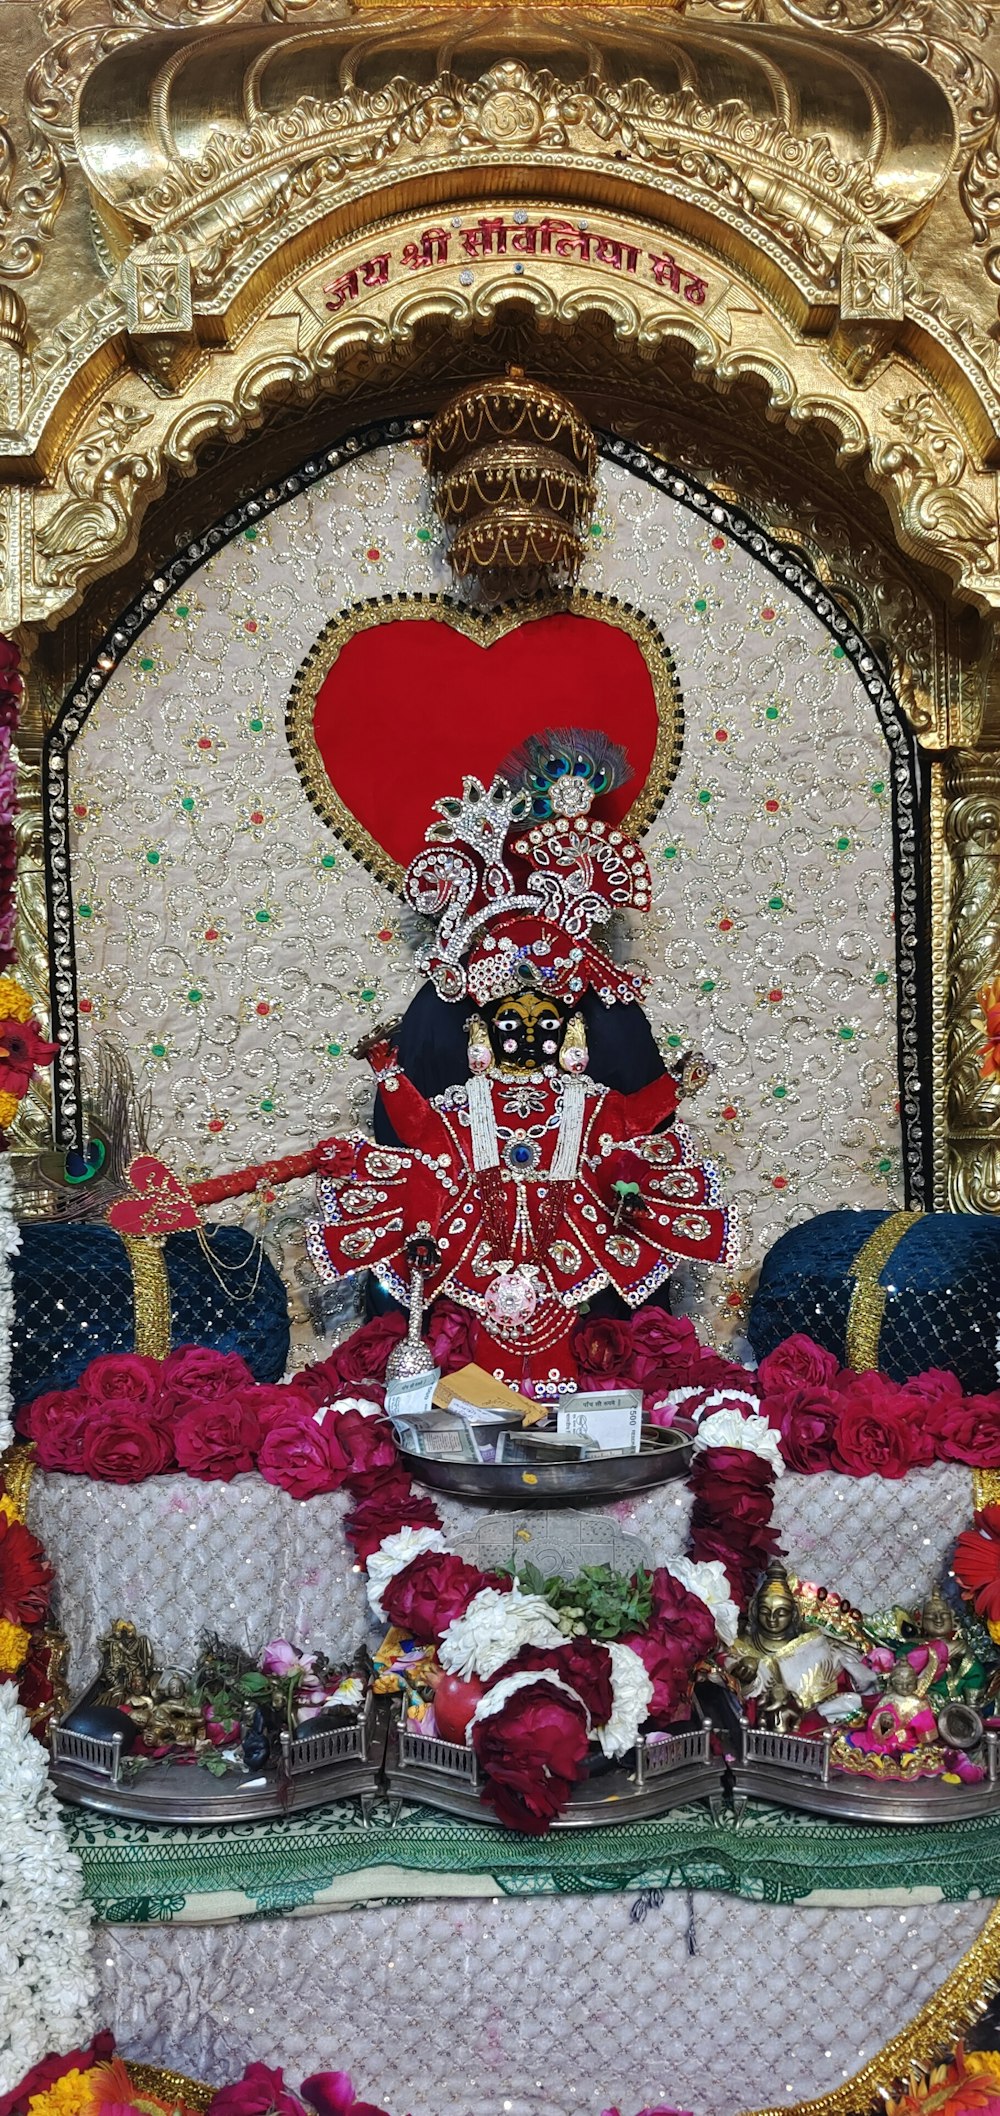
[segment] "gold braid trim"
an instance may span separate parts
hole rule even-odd
[[[971,1948],[919,2013],[852,2079],[826,2095],[783,2109],[753,2111],[751,2116],[869,2116],[897,2081],[907,2078],[913,2065],[925,2071],[959,2041],[983,2010],[1000,1985],[1000,1905],[995,1905]]]
[[[131,2084],[139,2093],[156,2097],[170,2103],[180,2102],[198,2111],[206,2111],[218,2089],[175,2072],[146,2064],[126,2062],[126,2067]]]
[[[0,1458],[0,1485],[4,1495],[10,1502],[14,1517],[23,1524],[26,1520],[28,1498],[35,1467],[36,1450],[33,1443],[15,1443]]]
[[[979,1511],[988,1506],[1000,1504],[1000,1471],[994,1470],[976,1469],[973,1474],[974,1509]]]
[[[120,1236],[127,1255],[133,1280],[134,1322],[134,1349],[136,1354],[157,1359],[165,1359],[171,1347],[171,1306],[169,1281],[163,1251],[163,1237],[124,1234]]]
[[[880,1335],[886,1302],[886,1290],[880,1283],[880,1274],[911,1227],[922,1215],[916,1211],[901,1211],[892,1215],[875,1229],[852,1262],[850,1271],[855,1281],[851,1296],[846,1332],[846,1357],[848,1367],[856,1372],[875,1370],[878,1365]]]

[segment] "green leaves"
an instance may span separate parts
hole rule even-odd
[[[607,1642],[648,1624],[652,1608],[652,1574],[642,1568],[634,1575],[618,1575],[605,1565],[585,1567],[574,1580],[568,1581],[559,1576],[544,1577],[538,1567],[528,1562],[514,1575],[522,1592],[541,1595],[560,1615],[572,1620],[572,1629],[584,1632],[596,1641]]]

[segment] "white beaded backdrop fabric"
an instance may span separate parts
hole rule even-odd
[[[238,533],[179,587],[114,668],[70,754],[69,800],[81,1042],[85,1053],[101,1031],[119,1036],[153,1099],[153,1144],[181,1173],[213,1173],[294,1150],[371,1118],[372,1087],[366,1066],[349,1055],[360,1034],[403,1009],[419,982],[397,899],[337,838],[310,805],[285,736],[285,708],[297,668],[330,618],[365,598],[452,590],[420,463],[408,446],[383,445],[351,459]],[[790,1223],[837,1205],[892,1207],[902,1202],[893,915],[893,848],[889,746],[851,659],[811,608],[728,534],[618,462],[606,460],[581,585],[634,604],[657,623],[673,653],[685,709],[680,770],[644,842],[654,877],[653,912],[636,924],[635,949],[654,974],[647,1011],[666,1059],[694,1042],[718,1069],[688,1114],[744,1222],[743,1259],[733,1278],[716,1272],[682,1288],[682,1302],[720,1343],[740,1329],[746,1288],[765,1250]],[[453,759],[440,793],[461,790],[465,702],[456,701]],[[372,774],[393,769],[373,742]]]

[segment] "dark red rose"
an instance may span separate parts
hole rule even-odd
[[[345,1532],[354,1549],[359,1564],[366,1565],[369,1558],[387,1536],[404,1526],[426,1526],[441,1528],[440,1515],[430,1498],[415,1491],[406,1473],[398,1468],[380,1476],[377,1489],[361,1499],[345,1522]]]
[[[629,1635],[621,1641],[633,1650],[642,1661],[653,1683],[653,1694],[649,1708],[648,1719],[655,1727],[664,1728],[680,1717],[690,1702],[695,1662],[673,1638],[646,1631]]]
[[[384,1382],[389,1354],[406,1334],[406,1317],[393,1313],[374,1319],[355,1332],[340,1345],[327,1363],[337,1372],[340,1384],[336,1394],[355,1393],[367,1382]]]
[[[230,1394],[233,1390],[253,1385],[253,1377],[245,1361],[237,1354],[220,1352],[210,1347],[180,1346],[169,1354],[163,1365],[161,1379],[161,1410],[172,1420],[192,1405]]]
[[[323,1429],[307,1408],[305,1415],[292,1415],[272,1426],[261,1443],[256,1466],[266,1480],[284,1489],[294,1498],[303,1500],[338,1489],[343,1481],[342,1469],[333,1466]]]
[[[99,1415],[92,1413],[84,1439],[81,1464],[84,1473],[95,1480],[131,1484],[164,1472],[174,1464],[173,1436],[158,1423],[154,1423],[127,1401],[108,1399]]]
[[[301,2099],[285,2087],[282,2070],[269,2068],[261,2063],[251,2063],[247,2067],[241,2080],[216,2092],[209,2104],[209,2116],[308,2116]]]
[[[675,1578],[668,1568],[660,1567],[653,1574],[652,1609],[647,1629],[650,1634],[662,1640],[666,1639],[676,1644],[687,1664],[694,1665],[709,1654],[714,1646],[716,1633],[714,1620],[705,1603]]]
[[[427,1552],[419,1555],[392,1579],[381,1595],[382,1605],[389,1622],[408,1635],[418,1639],[439,1644],[449,1624],[464,1614],[474,1596],[492,1582],[489,1576],[452,1553]]]
[[[443,1373],[453,1372],[474,1361],[477,1331],[476,1320],[471,1314],[446,1297],[438,1301],[431,1312],[426,1333],[428,1345],[435,1363]]]
[[[611,1717],[614,1705],[611,1656],[606,1646],[582,1636],[565,1641],[564,1645],[547,1648],[524,1645],[486,1686],[489,1690],[510,1675],[524,1671],[552,1671],[574,1690],[585,1706],[595,1729],[606,1724]]]
[[[473,1727],[473,1746],[485,1780],[482,1797],[504,1823],[525,1833],[543,1834],[567,1802],[575,1784],[584,1776],[589,1738],[584,1707],[543,1679],[518,1690],[499,1711]]]
[[[742,1393],[756,1393],[756,1376],[740,1363],[726,1359],[710,1349],[703,1348],[700,1357],[689,1378],[691,1384],[711,1391],[734,1389]]]
[[[174,1430],[174,1445],[179,1466],[189,1474],[199,1479],[229,1481],[236,1475],[253,1469],[262,1438],[261,1427],[252,1404],[253,1390],[217,1398],[191,1407],[178,1418]]]
[[[907,1405],[926,1414],[935,1425],[939,1415],[945,1415],[964,1401],[963,1390],[957,1376],[948,1370],[929,1369],[902,1384],[901,1393]]]
[[[76,2049],[65,2054],[50,2054],[43,2058],[26,2073],[15,2088],[0,2097],[0,2116],[23,2116],[31,2099],[45,2092],[71,2071],[86,2072],[98,2064],[108,2063],[114,2054],[114,2039],[110,2031],[100,2031],[85,2049]]]
[[[19,1414],[18,1427],[36,1443],[38,1466],[47,1471],[82,1472],[84,1442],[94,1414],[75,1390],[49,1391],[36,1398],[26,1411]]]
[[[769,1393],[762,1403],[762,1409],[780,1435],[783,1458],[789,1468],[800,1473],[809,1474],[831,1468],[833,1444],[842,1405],[842,1397],[831,1389],[809,1383]]]
[[[286,1384],[255,1384],[249,1391],[234,1391],[234,1395],[247,1404],[257,1418],[263,1436],[276,1424],[287,1421],[290,1417],[307,1417],[316,1409],[307,1391],[299,1387],[297,1375]]]
[[[694,1491],[699,1496],[709,1490],[725,1509],[731,1499],[734,1504],[743,1494],[773,1493],[775,1472],[771,1462],[749,1449],[716,1447],[705,1449],[696,1456],[691,1480]]]
[[[918,1451],[900,1388],[873,1372],[855,1375],[843,1394],[835,1441],[834,1466],[855,1477],[876,1474],[892,1479],[902,1478],[913,1465]]]
[[[110,1400],[131,1402],[136,1409],[152,1411],[160,1396],[161,1376],[161,1362],[138,1355],[124,1353],[101,1355],[91,1361],[78,1383],[79,1394],[91,1405],[98,1408]]]
[[[781,1394],[804,1387],[823,1388],[830,1386],[840,1372],[840,1361],[803,1333],[793,1333],[760,1362],[757,1374],[757,1383],[762,1395]]]
[[[637,1385],[650,1392],[688,1385],[701,1355],[701,1349],[694,1327],[689,1318],[673,1316],[663,1309],[649,1308],[640,1311],[633,1317],[631,1325],[634,1377]]]
[[[29,1627],[42,1621],[47,1611],[54,1575],[41,1542],[20,1522],[0,1513],[0,1618],[10,1624]]]
[[[607,1316],[583,1317],[575,1324],[570,1337],[570,1348],[580,1379],[586,1381],[607,1381],[624,1386],[633,1380],[632,1325]]]
[[[935,1414],[937,1429],[935,1436],[937,1459],[955,1460],[979,1468],[1000,1468],[1000,1390],[984,1395],[966,1397],[953,1406],[950,1402],[945,1413],[943,1405],[939,1405]]]
[[[354,1408],[341,1412],[332,1407],[323,1416],[322,1430],[332,1469],[338,1473],[338,1487],[346,1482],[355,1487],[355,1480],[396,1468],[398,1456],[390,1425],[383,1416],[367,1416]]]

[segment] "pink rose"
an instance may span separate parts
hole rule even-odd
[[[631,1326],[634,1379],[645,1391],[664,1390],[685,1385],[692,1379],[691,1371],[700,1359],[701,1349],[693,1324],[688,1317],[674,1317],[663,1309],[649,1308],[634,1314]]]
[[[948,1404],[945,1416],[940,1404],[935,1415],[938,1458],[959,1461],[978,1468],[1000,1468],[1000,1390],[988,1394],[960,1399],[956,1405]]]
[[[327,1363],[335,1369],[342,1385],[334,1394],[353,1393],[367,1382],[384,1382],[389,1354],[406,1334],[406,1318],[401,1314],[389,1314],[374,1319],[355,1332],[340,1345]]]
[[[803,1333],[793,1333],[760,1362],[758,1369],[758,1385],[762,1395],[784,1393],[803,1387],[819,1388],[828,1387],[834,1382],[840,1370],[839,1360]]]
[[[193,1405],[178,1417],[174,1430],[174,1445],[179,1466],[189,1474],[200,1479],[229,1481],[236,1475],[253,1469],[262,1436],[252,1400],[255,1392],[251,1389]]]
[[[209,2104],[209,2116],[309,2116],[300,2099],[284,2086],[282,2069],[271,2069],[260,2063],[252,2063],[247,2066],[241,2081],[217,2091]]]
[[[327,1411],[323,1420],[322,1431],[332,1472],[336,1474],[337,1482],[328,1488],[338,1488],[346,1482],[354,1487],[357,1480],[376,1472],[396,1468],[398,1456],[390,1425],[384,1417],[369,1417],[354,1408],[340,1412],[334,1408]]]
[[[249,1391],[234,1391],[256,1416],[263,1437],[273,1426],[293,1418],[312,1415],[315,1407],[307,1391],[298,1388],[296,1376],[287,1383],[254,1385]]]
[[[340,2072],[327,2072],[309,2076],[303,2083],[302,2093],[317,2116],[385,2116],[385,2112],[366,2102],[355,2100],[352,2080],[348,2074]]]
[[[334,1470],[323,1430],[310,1415],[287,1419],[274,1425],[262,1440],[256,1467],[266,1480],[284,1489],[294,1498],[302,1500],[337,1489],[343,1481],[342,1475]]]
[[[253,1376],[245,1361],[238,1354],[226,1354],[208,1347],[182,1346],[170,1353],[163,1364],[161,1382],[161,1409],[172,1420],[192,1405],[230,1394],[233,1390],[253,1385]]]
[[[108,1399],[100,1415],[91,1414],[82,1449],[81,1466],[85,1474],[96,1480],[127,1484],[138,1482],[165,1471],[173,1465],[174,1455],[172,1436],[159,1424],[151,1422],[129,1402]]]
[[[136,1409],[152,1411],[159,1399],[161,1382],[161,1365],[158,1361],[138,1355],[124,1353],[101,1355],[92,1360],[78,1383],[79,1392],[89,1404],[99,1407],[109,1400],[131,1402]]]
[[[876,1474],[899,1480],[914,1464],[916,1452],[915,1437],[899,1387],[872,1372],[855,1375],[842,1394],[842,1404],[835,1437],[834,1466],[855,1477]]]
[[[476,1344],[476,1321],[469,1312],[446,1297],[436,1303],[430,1315],[427,1330],[427,1341],[434,1363],[445,1373],[453,1372],[474,1361]]]
[[[93,1421],[93,1412],[88,1409],[77,1390],[49,1391],[39,1396],[17,1416],[18,1429],[36,1443],[38,1465],[46,1471],[82,1472],[84,1443],[88,1429]]]
[[[784,1460],[789,1468],[804,1475],[831,1468],[834,1439],[843,1404],[843,1397],[834,1390],[816,1384],[802,1384],[780,1391],[772,1389],[762,1402],[762,1410],[780,1434]]]

